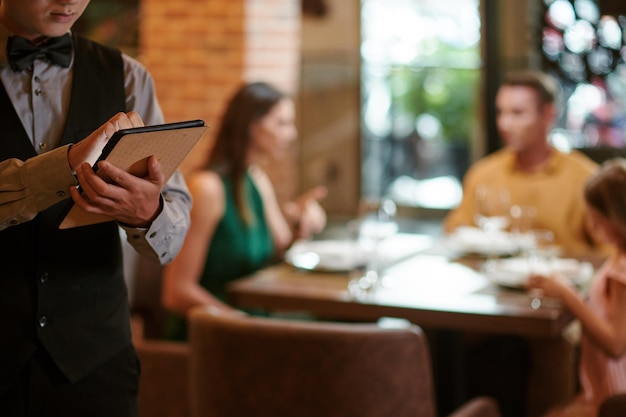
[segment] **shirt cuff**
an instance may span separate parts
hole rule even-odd
[[[70,145],[61,147],[29,159],[25,163],[25,171],[24,178],[27,188],[31,189],[35,200],[35,205],[39,212],[60,201],[70,197],[69,187],[77,185],[77,181],[70,168],[67,155]]]
[[[177,245],[172,245],[172,241],[176,242],[181,239],[177,237],[182,233],[177,226],[173,224],[165,209],[153,220],[149,228],[141,228],[131,227],[121,224],[120,225],[127,235],[127,241],[142,255],[161,265],[168,263],[173,259],[177,252]]]

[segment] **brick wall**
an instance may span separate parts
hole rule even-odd
[[[140,37],[140,61],[146,65],[154,77],[161,106],[168,122],[199,118],[204,119],[211,128],[211,132],[216,132],[219,117],[228,98],[243,81],[262,80],[271,82],[292,94],[297,94],[299,68],[300,16],[300,1],[295,0],[141,0]],[[290,198],[297,190],[296,149],[268,170],[281,199]],[[187,173],[203,162],[212,136],[210,132],[206,141],[197,146],[183,165],[183,172]]]

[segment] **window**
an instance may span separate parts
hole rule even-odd
[[[456,206],[461,196],[460,180],[468,167],[471,140],[477,127],[477,105],[481,69],[480,46],[481,21],[478,0],[362,0],[362,88],[362,196],[367,199],[390,197],[397,202],[411,206],[447,209]]]
[[[563,90],[563,106],[564,110],[552,135],[552,141],[557,147],[567,149],[571,148],[624,147],[626,143],[626,50],[625,43],[626,17],[602,15],[596,0],[544,0],[543,8],[544,18],[541,49],[545,69],[560,80]]]

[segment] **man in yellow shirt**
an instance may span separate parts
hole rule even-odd
[[[552,147],[547,137],[558,114],[557,104],[558,86],[552,77],[538,72],[525,71],[508,74],[496,95],[497,127],[505,147],[475,162],[465,176],[463,184],[463,198],[459,206],[444,219],[444,230],[449,233],[461,225],[475,225],[477,210],[475,196],[478,186],[498,187],[508,191],[511,206],[532,207],[534,212],[532,227],[552,230],[555,242],[566,254],[584,254],[598,248],[588,231],[582,192],[584,183],[597,168],[597,164],[578,151],[564,153]]]
[[[553,78],[541,72],[524,71],[507,74],[496,95],[496,121],[499,134],[504,146],[497,151],[475,162],[464,177],[462,202],[444,219],[444,230],[449,233],[461,226],[476,226],[475,218],[478,213],[477,190],[481,187],[507,190],[509,198],[509,206],[531,207],[533,212],[531,228],[552,230],[556,244],[560,246],[564,255],[588,255],[593,251],[600,255],[605,252],[593,241],[587,225],[583,195],[583,188],[586,181],[598,168],[597,164],[576,150],[565,154],[551,146],[548,137],[558,114],[557,106],[559,87]],[[469,376],[477,373],[494,375],[495,379],[473,383],[473,391],[497,397],[504,411],[517,411],[525,401],[515,396],[502,398],[500,388],[494,381],[509,378],[523,380],[531,350],[545,348],[541,342],[528,344],[526,340],[517,337],[493,336],[464,339],[464,346]],[[563,354],[571,357],[573,353],[567,344],[563,343],[559,348]],[[511,369],[511,364],[519,365],[517,369]],[[557,377],[566,381],[566,374]],[[511,372],[516,373],[516,377],[511,377]],[[553,372],[560,372],[557,367]]]

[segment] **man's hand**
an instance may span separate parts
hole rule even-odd
[[[117,130],[143,126],[143,122],[136,112],[118,113],[102,126],[86,138],[71,147],[68,153],[68,158],[71,169],[75,171],[81,188],[80,193],[76,187],[71,187],[70,191],[75,204],[87,212],[106,215],[121,223],[136,227],[148,227],[160,212],[161,208],[160,192],[165,182],[164,176],[157,158],[153,155],[148,162],[148,175],[142,178],[137,177],[122,170],[105,161],[98,163],[99,176],[93,171],[92,165],[97,159],[109,139]]]
[[[96,130],[86,138],[76,144],[72,145],[68,153],[68,159],[70,167],[74,173],[80,164],[85,163],[93,165],[101,153],[103,148],[114,133],[119,130],[124,129],[144,126],[143,122],[139,115],[135,112],[119,113],[114,116],[98,129]]]
[[[165,180],[160,164],[155,156],[151,156],[148,162],[148,176],[141,178],[130,174],[106,161],[101,161],[98,165],[98,172],[109,178],[111,182],[106,181],[96,174],[88,163],[84,163],[78,167],[76,173],[82,190],[82,194],[75,186],[69,190],[75,203],[87,212],[106,215],[121,223],[135,227],[148,227],[160,212],[161,208],[160,192],[164,184]]]

